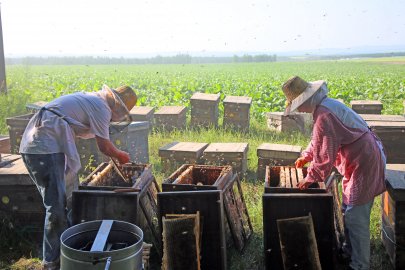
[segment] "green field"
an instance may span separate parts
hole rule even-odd
[[[7,134],[5,117],[25,114],[25,103],[42,100],[48,101],[61,95],[77,91],[88,91],[99,90],[104,83],[112,87],[127,83],[139,92],[139,105],[153,106],[158,108],[164,105],[182,105],[189,106],[189,100],[194,92],[221,93],[221,101],[227,95],[241,95],[253,97],[253,104],[251,110],[252,123],[250,132],[243,134],[221,129],[211,129],[200,131],[191,130],[169,133],[152,133],[149,138],[150,161],[153,165],[156,178],[161,181],[168,173],[162,172],[158,155],[158,147],[173,141],[218,142],[249,142],[248,165],[248,175],[243,181],[244,194],[255,232],[244,254],[241,256],[232,250],[229,251],[228,262],[230,269],[261,269],[263,264],[262,221],[261,197],[264,183],[256,180],[255,170],[257,166],[256,147],[264,142],[293,144],[306,146],[310,138],[299,134],[278,134],[267,130],[264,116],[265,112],[282,110],[286,102],[281,90],[282,83],[293,75],[298,75],[308,81],[324,79],[328,82],[331,97],[343,99],[346,104],[355,99],[370,99],[383,101],[383,114],[402,114],[404,110],[403,105],[405,98],[405,64],[390,64],[385,61],[351,61],[288,62],[255,64],[171,65],[123,66],[125,65],[91,66],[8,66],[6,71],[9,94],[0,96],[0,134]],[[380,240],[380,198],[377,197],[373,208],[371,229],[372,233],[372,269],[391,269]],[[8,254],[16,259],[23,254],[30,257],[30,251],[19,252],[19,248],[4,250],[11,245],[0,245],[3,256]],[[10,267],[10,261],[1,255],[0,269]],[[2,239],[6,234],[15,236],[3,227],[0,231]],[[15,245],[23,250],[19,242]]]

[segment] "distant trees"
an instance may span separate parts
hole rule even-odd
[[[6,58],[6,64],[11,65],[15,64],[38,65],[82,65],[113,64],[196,64],[219,63],[235,63],[258,62],[275,62],[277,59],[276,55],[268,55],[264,54],[260,55],[250,55],[246,54],[242,56],[235,55],[232,57],[217,57],[213,56],[209,57],[193,57],[187,54],[179,54],[174,56],[162,56],[158,55],[150,58],[127,58],[121,57],[117,58],[85,56],[75,57],[57,57],[53,56],[49,57],[34,57],[12,58]]]

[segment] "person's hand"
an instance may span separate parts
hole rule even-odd
[[[117,158],[120,163],[120,164],[124,164],[129,162],[130,161],[130,157],[128,153],[123,151],[120,151],[117,156]]]
[[[309,188],[308,187],[313,183],[311,182],[309,182],[307,181],[304,180],[300,181],[297,185],[297,186],[300,190],[304,190]]]
[[[304,167],[305,164],[308,163],[305,159],[304,157],[299,157],[295,162],[295,166],[296,168],[300,168]]]

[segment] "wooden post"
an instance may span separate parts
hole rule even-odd
[[[1,18],[1,6],[0,8],[0,93],[7,93],[6,79],[5,66],[5,61],[3,43],[2,25]]]

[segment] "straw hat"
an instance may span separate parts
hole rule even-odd
[[[287,99],[287,106],[285,110],[284,114],[287,115],[296,110],[306,101],[314,95],[322,86],[326,82],[323,80],[311,82],[307,82],[296,75],[288,80],[283,84],[282,89]]]
[[[121,86],[116,89],[110,89],[107,85],[103,85],[103,89],[107,91],[108,95],[107,96],[108,104],[109,102],[113,115],[113,121],[120,121],[126,118],[129,119],[130,114],[129,112],[135,105],[137,101],[137,95],[131,87],[127,86]]]

